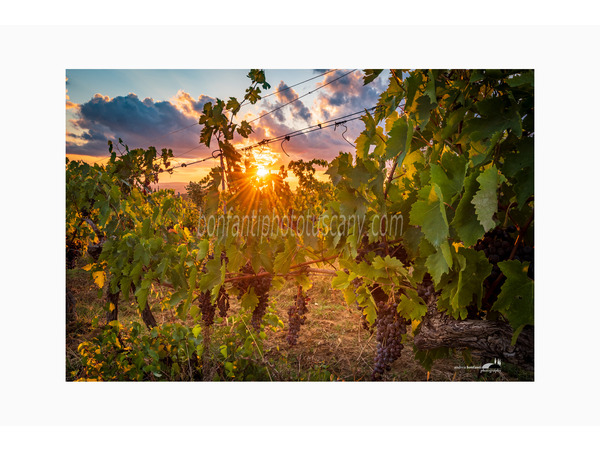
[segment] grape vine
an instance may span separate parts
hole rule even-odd
[[[366,110],[354,153],[341,153],[332,160],[293,161],[278,172],[258,177],[255,156],[241,153],[232,144],[235,138],[248,138],[254,130],[247,121],[234,122],[243,103],[257,104],[262,90],[270,88],[263,71],[255,69],[248,74],[251,84],[242,99],[216,100],[205,105],[200,118],[202,144],[214,149],[219,162],[202,181],[190,185],[191,201],[174,195],[173,191],[152,191],[151,186],[161,173],[171,171],[171,149],[127,149],[120,156],[109,143],[110,161],[104,166],[67,161],[66,259],[68,269],[84,256],[90,260],[85,269],[99,289],[106,289],[106,309],[113,328],[119,299],[129,299],[131,295],[150,334],[159,327],[153,313],[160,306],[171,310],[181,322],[193,321],[197,327],[176,328],[176,340],[186,351],[193,342],[197,352],[204,351],[201,370],[207,371],[207,354],[220,355],[224,361],[216,372],[239,377],[241,362],[231,360],[231,354],[244,354],[244,361],[259,361],[271,377],[264,355],[251,353],[267,335],[265,329],[278,327],[278,319],[269,314],[270,293],[291,281],[299,290],[288,312],[288,345],[297,346],[300,328],[306,323],[310,274],[333,275],[330,287],[341,292],[349,307],[359,309],[363,327],[375,333],[376,346],[372,379],[384,379],[410,339],[426,350],[468,344],[490,352],[482,338],[447,341],[444,328],[430,325],[441,315],[448,325],[470,321],[510,327],[510,339],[492,349],[498,358],[517,358],[533,326],[534,199],[533,182],[533,70],[392,70],[373,114]],[[226,338],[220,348],[201,347],[198,339],[224,323],[241,339]],[[264,222],[249,222],[250,233],[240,233],[235,216],[276,217],[265,232]],[[317,181],[314,166],[326,167],[330,182]],[[286,180],[288,169],[301,181],[295,194]],[[365,70],[365,85],[382,75],[380,70]],[[301,214],[317,232],[309,235],[301,230]],[[211,218],[224,225],[211,234],[208,230]],[[179,337],[179,333],[192,333],[193,339]],[[136,380],[144,377],[143,369],[137,369]],[[251,315],[249,327],[245,328],[245,314]],[[114,346],[119,340],[107,333]],[[92,361],[93,352],[86,351],[86,358]],[[157,361],[148,367],[163,367]]]

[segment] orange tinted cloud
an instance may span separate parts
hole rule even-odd
[[[216,101],[211,97],[202,95],[196,100],[188,93],[180,89],[175,96],[170,99],[170,103],[185,116],[194,118],[198,118],[202,111],[205,103]]]

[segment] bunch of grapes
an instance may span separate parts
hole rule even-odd
[[[296,344],[301,326],[305,323],[306,318],[306,314],[308,311],[307,305],[310,300],[301,290],[299,290],[294,304],[288,309],[289,327],[287,338],[287,341],[291,347]]]
[[[227,317],[227,313],[229,308],[229,297],[224,287],[221,285],[216,304],[212,304],[211,300],[211,296],[209,292],[202,293],[198,298],[203,320],[206,326],[209,327],[214,323],[214,319],[217,306],[218,308],[220,317],[224,318]],[[224,251],[221,254],[221,261],[227,263],[228,259]],[[210,254],[207,259],[212,261],[214,258],[214,254]],[[206,265],[202,269],[202,274],[207,272]]]
[[[219,316],[223,318],[226,318],[230,306],[229,301],[229,296],[225,290],[223,286],[220,289],[217,299],[217,306],[219,310]]]
[[[476,250],[483,251],[490,262],[493,266],[491,274],[484,282],[484,290],[486,293],[487,301],[481,306],[488,310],[492,306],[501,290],[502,283],[499,283],[494,290],[494,292],[488,293],[495,281],[502,273],[498,266],[498,262],[509,260],[510,256],[513,251],[516,240],[516,227],[511,225],[505,229],[498,227],[487,232],[482,239],[478,241],[474,248]],[[526,244],[522,246],[521,241],[515,251],[513,259],[518,261],[530,263],[528,275],[533,279],[533,260],[534,254],[533,247]]]
[[[211,296],[209,292],[203,292],[198,297],[199,305],[201,312],[203,321],[206,327],[212,326],[214,322],[216,307],[211,301]]]
[[[251,323],[255,330],[259,330],[268,305],[268,294],[271,284],[272,276],[270,275],[255,278],[253,287],[259,301],[252,314]]]
[[[391,369],[391,364],[400,357],[403,346],[401,342],[403,334],[406,334],[406,325],[404,319],[398,316],[396,303],[388,299],[386,294],[378,286],[372,293],[377,305],[377,317],[375,321],[377,346],[376,355],[374,361],[374,369],[372,375],[372,380],[380,380],[385,372]]]
[[[268,275],[259,276],[235,281],[234,284],[239,291],[238,299],[240,299],[250,288],[254,288],[254,292],[258,298],[258,303],[253,312],[251,320],[251,323],[254,329],[259,330],[268,305],[268,293],[271,287],[272,275],[268,274]],[[250,275],[256,275],[249,261],[241,270],[242,273]]]

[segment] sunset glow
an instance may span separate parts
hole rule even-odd
[[[257,176],[262,178],[269,174],[269,170],[263,166],[258,166],[257,171]]]
[[[200,127],[197,120],[205,104],[246,89],[246,70],[66,70],[66,153],[70,160],[82,160],[92,164],[105,164],[108,160],[108,141],[121,141],[131,149],[154,146],[159,152],[163,148],[172,149],[174,155],[173,166],[181,166],[172,173],[162,173],[157,186],[171,188],[183,194],[187,183],[200,181],[218,162],[211,158],[196,165],[196,161],[210,156],[212,149],[199,144]],[[272,88],[260,95],[274,95],[254,104],[245,103],[235,121],[251,120],[253,132],[248,139],[235,134],[231,142],[237,149],[289,134],[293,137],[286,141],[255,147],[243,157],[259,183],[263,183],[274,173],[294,159],[310,160],[316,158],[331,160],[341,152],[352,151],[339,129],[329,128],[317,133],[293,135],[295,131],[309,128],[321,122],[371,107],[377,102],[383,85],[375,83],[364,87],[361,71],[357,71],[317,92],[316,88],[348,72],[337,70],[302,85],[304,81],[326,71],[320,70],[266,70],[266,75]],[[345,138],[352,142],[358,135],[360,127],[359,120],[349,123]],[[312,89],[316,93],[297,101],[292,101]],[[291,173],[287,176],[292,187],[297,182]]]

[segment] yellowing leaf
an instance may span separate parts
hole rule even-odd
[[[465,246],[463,244],[462,242],[455,242],[451,244],[454,246],[456,252],[458,252],[458,249]]]
[[[99,288],[103,288],[105,281],[105,272],[103,271],[97,271],[92,274],[95,283]]]
[[[109,307],[109,311],[111,312],[115,310],[115,305],[112,303],[110,303]]]
[[[416,329],[419,325],[421,322],[421,320],[412,320],[411,322],[411,326],[413,335]]]
[[[84,269],[82,270],[89,271],[93,266],[93,264],[88,264],[82,268]]]

